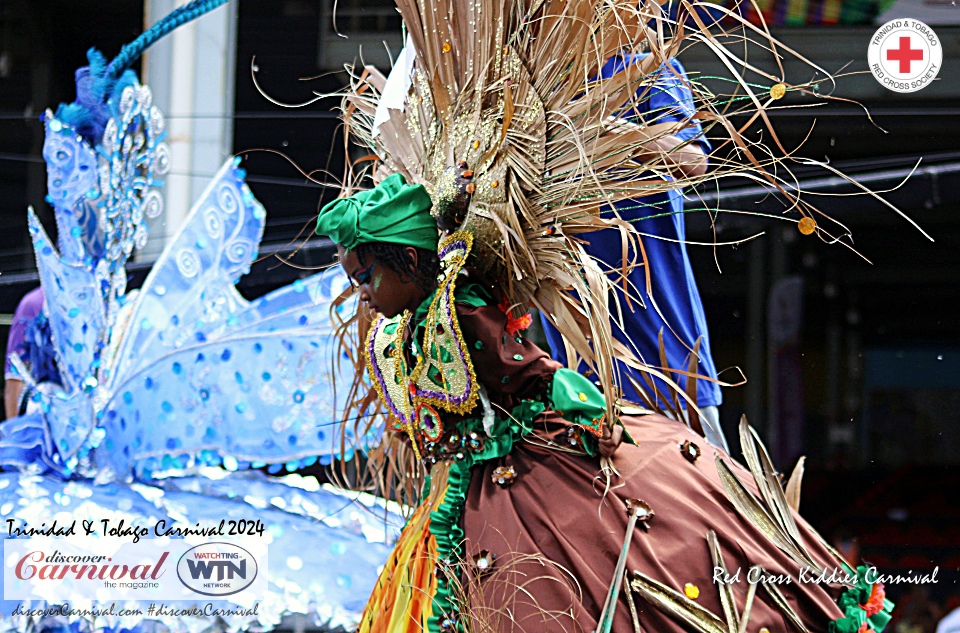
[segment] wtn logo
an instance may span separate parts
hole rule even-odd
[[[237,593],[249,587],[255,581],[258,571],[258,563],[251,553],[239,546],[232,543],[217,542],[199,545],[185,552],[177,563],[177,574],[182,584],[195,593],[210,596],[225,596]]]
[[[192,580],[197,580],[201,578],[205,580],[210,580],[215,569],[217,571],[216,580],[221,582],[224,578],[233,579],[237,576],[245,580],[247,577],[247,560],[241,560],[239,565],[228,560],[220,561],[213,561],[193,560],[187,559],[187,563]]]

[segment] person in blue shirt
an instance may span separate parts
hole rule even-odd
[[[661,366],[658,335],[662,332],[668,366],[674,369],[687,369],[695,344],[699,338],[698,374],[717,379],[704,311],[687,252],[682,193],[674,189],[666,192],[616,204],[616,212],[641,233],[652,282],[651,295],[646,292],[645,270],[639,266],[629,273],[629,292],[641,294],[644,305],[639,305],[634,296],[629,304],[623,295],[622,284],[618,284],[624,322],[623,332],[614,324],[614,336],[632,347],[641,360],[653,366]],[[652,83],[640,89],[632,107],[622,114],[626,119],[646,125],[681,121],[685,126],[674,134],[656,139],[649,146],[650,155],[666,154],[675,175],[693,177],[707,173],[707,155],[712,149],[698,121],[691,118],[696,112],[684,69],[678,59],[670,58],[656,71]],[[699,380],[697,386],[697,403],[706,418],[703,424],[707,439],[717,446],[728,449],[719,424],[718,408],[722,401],[720,386],[715,382]],[[620,275],[622,250],[620,231],[610,229],[582,235],[586,250],[615,275]],[[646,390],[649,379],[637,371],[619,364],[624,399],[643,403],[628,375]],[[610,59],[600,71],[605,79],[623,71],[631,64],[637,64],[648,54],[621,54]],[[558,331],[545,317],[542,321],[555,360],[567,363],[563,342]],[[660,394],[667,395],[670,391],[660,379],[652,379]],[[686,377],[673,376],[681,388],[686,388]],[[648,398],[657,403],[656,395],[650,392]],[[608,211],[603,216],[612,217],[614,212]]]
[[[36,382],[59,381],[58,373],[44,307],[44,294],[42,288],[37,287],[27,293],[18,304],[13,316],[8,335],[4,368],[4,413],[7,420],[22,414],[24,405],[23,378],[13,369],[11,357],[15,356],[20,360]]]

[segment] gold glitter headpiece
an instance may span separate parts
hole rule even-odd
[[[550,317],[563,335],[571,363],[583,358],[592,365],[606,393],[615,393],[614,358],[645,371],[650,370],[611,335],[620,314],[612,287],[620,284],[629,297],[640,294],[626,280],[631,252],[638,254],[633,265],[645,264],[638,229],[616,217],[600,218],[600,212],[616,202],[652,195],[715,178],[744,175],[781,193],[813,233],[828,234],[810,218],[814,211],[769,168],[779,162],[767,147],[745,140],[729,118],[745,112],[768,126],[767,138],[782,147],[764,111],[790,90],[807,90],[751,66],[771,86],[765,91],[742,79],[748,64],[723,46],[753,38],[774,51],[791,53],[759,29],[715,3],[681,0],[675,21],[667,18],[657,2],[610,0],[396,0],[415,53],[411,84],[400,109],[386,108],[386,121],[376,113],[387,79],[371,66],[357,74],[342,107],[348,138],[372,151],[374,181],[396,172],[430,190],[438,223],[446,231],[467,229],[475,236],[470,262],[497,286],[516,317],[534,306]],[[623,117],[646,96],[668,60],[695,40],[712,49],[729,70],[728,85],[740,96],[722,98],[682,76],[675,79],[691,88],[697,110],[684,120],[643,125]],[[682,166],[684,144],[664,152],[659,142],[689,126],[696,118],[725,153],[735,147],[734,157],[716,161],[709,176],[693,176]],[[576,235],[612,226],[621,232],[624,265],[617,278],[586,253]],[[600,70],[616,54],[650,51],[608,78]],[[706,12],[725,12],[738,29],[711,28],[701,20]],[[360,174],[349,170],[346,181],[351,186]]]

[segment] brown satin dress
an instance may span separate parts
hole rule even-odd
[[[720,480],[715,455],[727,462],[745,485],[758,495],[751,473],[684,425],[657,414],[620,420],[636,444],[622,443],[612,459],[619,474],[607,481],[601,472],[600,459],[584,450],[595,438],[569,434],[571,424],[551,410],[535,419],[535,431],[516,444],[509,455],[474,467],[462,519],[467,567],[463,577],[474,630],[530,633],[553,632],[589,633],[595,630],[623,542],[628,519],[625,500],[638,498],[650,506],[655,516],[635,529],[627,560],[627,574],[638,571],[688,597],[723,620],[723,612],[706,534],[715,531],[729,573],[741,572],[732,589],[740,613],[745,607],[749,567],[760,564],[769,576],[781,576],[780,590],[811,632],[826,631],[829,622],[843,615],[835,603],[842,586],[798,582],[799,566],[735,509]],[[457,303],[458,314],[479,380],[495,406],[507,411],[522,399],[545,399],[552,375],[560,366],[528,340],[506,333],[506,316],[495,307],[469,307]],[[763,589],[757,590],[746,632],[773,633],[796,630]],[[660,633],[692,630],[634,594],[641,630]],[[832,570],[840,564],[821,539],[801,517],[794,515],[804,545],[817,564]],[[612,631],[628,633],[634,629],[625,591],[620,592]],[[500,466],[512,466],[517,475],[511,486],[496,483],[494,472]],[[681,447],[688,440],[701,450],[695,461],[684,456]],[[471,562],[482,557],[493,565],[483,571]]]

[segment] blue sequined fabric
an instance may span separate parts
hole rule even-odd
[[[161,176],[169,169],[163,117],[153,104],[149,89],[126,74],[105,105],[110,114],[94,146],[89,136],[47,111],[44,156],[48,164],[48,197],[57,217],[58,243],[50,239],[31,209],[29,227],[45,298],[45,319],[55,362],[53,376],[32,375],[20,362],[21,377],[32,390],[26,415],[0,423],[0,522],[32,524],[108,518],[149,528],[162,518],[181,525],[258,518],[264,522],[269,543],[269,594],[261,606],[257,626],[275,627],[286,613],[304,614],[332,626],[354,626],[389,551],[388,543],[402,521],[381,499],[344,494],[293,474],[279,480],[250,469],[264,467],[272,472],[287,471],[344,456],[339,441],[345,395],[334,386],[351,384],[352,363],[339,363],[330,307],[349,283],[339,268],[309,277],[249,302],[234,287],[257,256],[267,213],[246,185],[238,158],[224,164],[168,244],[140,289],[127,292],[125,263],[145,243],[150,219],[162,213]],[[172,629],[198,632],[211,626],[211,619],[182,617],[163,620]],[[136,617],[98,619],[98,626],[134,629],[143,625]],[[232,631],[248,627],[255,622],[241,618],[227,623]],[[374,430],[370,437],[352,438],[361,447],[378,439]],[[336,309],[351,315],[356,305],[347,301]],[[0,611],[8,615],[17,604],[3,602]]]

